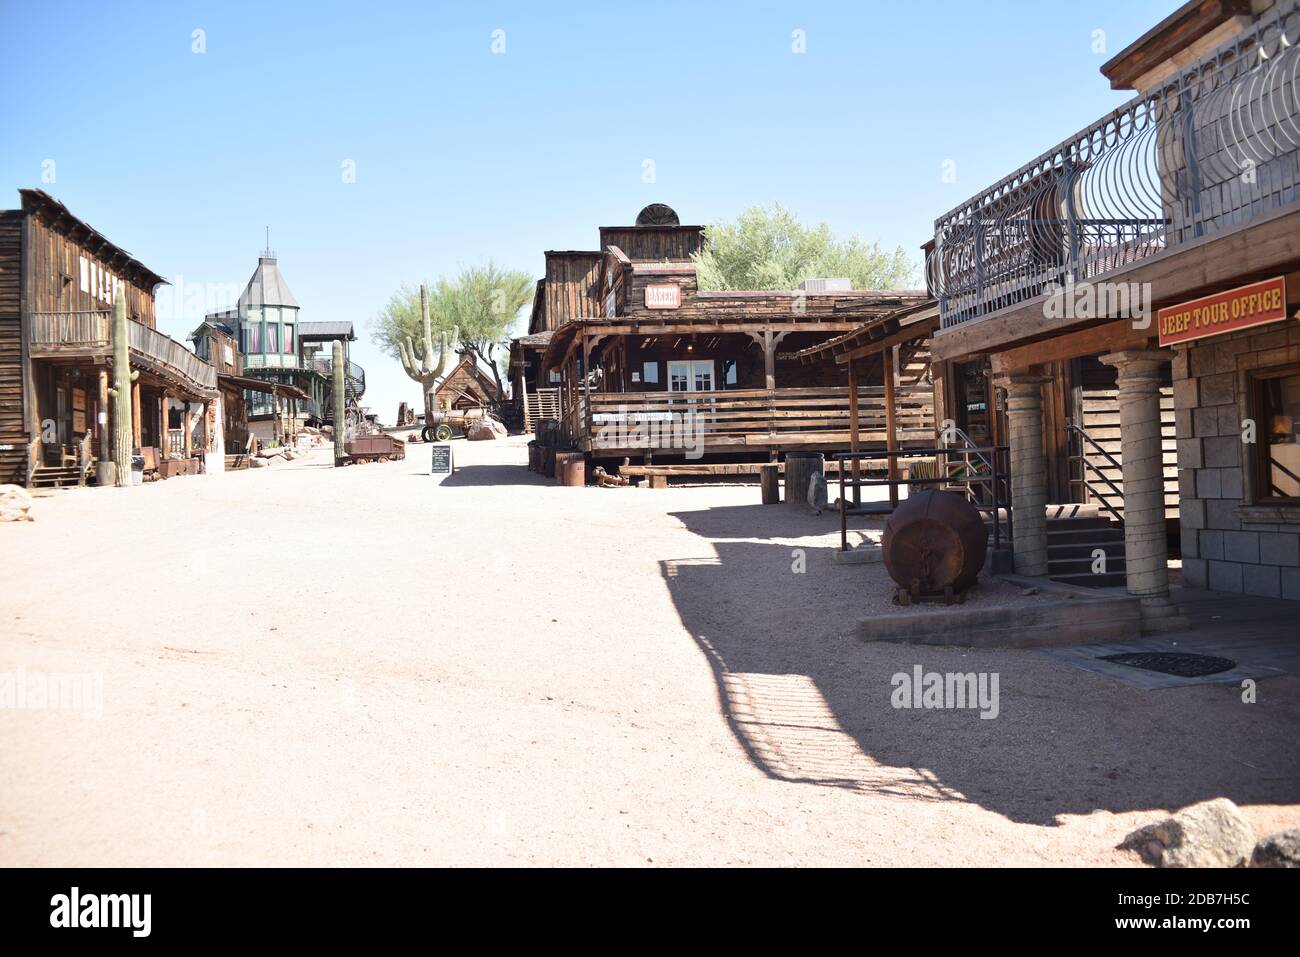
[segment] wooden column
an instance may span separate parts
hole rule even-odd
[[[100,368],[98,374],[98,391],[96,427],[99,441],[98,459],[102,462],[108,462],[112,460],[112,451],[110,439],[110,433],[107,416],[109,411],[108,378],[108,373],[106,369]]]
[[[887,448],[892,451],[898,449],[895,400],[897,346],[891,346],[881,353],[886,416]],[[899,476],[895,457],[891,456],[888,460],[888,476],[892,481]],[[896,507],[898,503],[898,486],[890,485],[890,507]]]
[[[134,449],[142,446],[142,434],[141,429],[142,425],[141,412],[141,388],[138,381],[132,385],[132,428],[133,434],[132,438]],[[129,475],[126,481],[130,482]]]
[[[763,334],[764,367],[765,371],[765,388],[770,391],[775,389],[774,362],[775,345],[771,330],[765,330]]]
[[[586,436],[589,437],[591,432],[592,416],[590,388],[591,373],[590,360],[590,339],[585,333],[582,338],[582,349],[583,353],[582,366],[584,409],[584,425]]]
[[[854,359],[850,358],[847,365],[849,388],[850,436],[850,451],[856,453],[860,451],[859,401]],[[860,461],[855,458],[852,462],[852,476],[855,483],[860,480],[861,470]],[[860,505],[861,497],[861,489],[855,484],[852,491],[854,505]]]
[[[181,423],[183,434],[183,455],[186,460],[192,458],[192,434],[189,404],[188,399],[185,399],[183,411],[182,409]]]

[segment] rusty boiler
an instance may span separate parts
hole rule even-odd
[[[941,596],[951,600],[957,598],[974,583],[986,560],[988,531],[978,510],[962,495],[949,491],[926,489],[912,493],[894,511],[887,522],[882,541],[883,560],[889,574],[900,587],[899,600]]]

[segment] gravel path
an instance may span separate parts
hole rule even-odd
[[[34,523],[0,526],[0,676],[86,675],[102,684],[102,709],[0,708],[0,863],[53,865],[274,864],[1134,864],[1113,845],[1160,810],[1223,794],[1242,804],[1259,832],[1300,824],[1300,679],[1261,682],[1259,704],[1242,705],[1235,689],[1209,685],[1145,693],[1028,653],[864,644],[850,637],[855,621],[880,604],[878,568],[834,564],[835,518],[758,505],[757,488],[561,489],[526,472],[520,440],[499,443],[456,443],[461,471],[440,488],[422,473],[428,448],[413,446],[406,462],[332,470],[322,456],[245,473],[169,481],[134,490],[73,490],[37,500]],[[924,670],[999,673],[1000,717],[983,721],[974,710],[894,710],[890,676]],[[801,548],[807,572],[792,572]]]

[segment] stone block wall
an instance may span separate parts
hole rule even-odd
[[[1187,586],[1300,601],[1300,506],[1253,504],[1250,471],[1254,447],[1242,442],[1243,424],[1249,413],[1247,394],[1249,370],[1300,363],[1300,322],[1292,320],[1199,341],[1176,350],[1173,365],[1183,576]]]

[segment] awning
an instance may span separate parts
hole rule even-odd
[[[310,399],[310,395],[300,388],[291,384],[271,382],[266,380],[228,374],[218,373],[218,384],[263,393],[298,399]]]
[[[939,327],[939,310],[937,301],[932,299],[922,303],[905,307],[871,320],[852,331],[796,353],[796,357],[806,364],[825,361],[831,359],[841,364],[856,359],[882,352],[889,347],[932,335]]]

